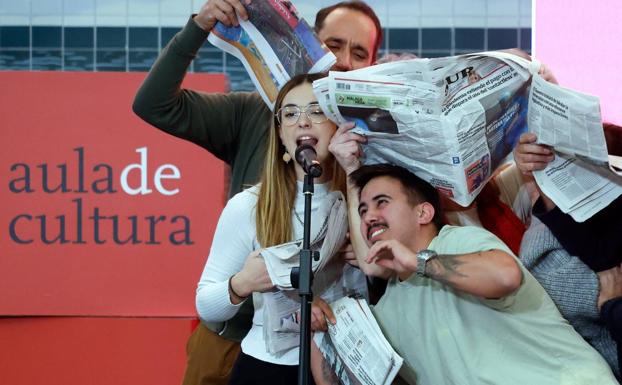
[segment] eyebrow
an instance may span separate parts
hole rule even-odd
[[[327,42],[331,42],[340,44],[344,44],[344,40],[340,38],[333,37],[329,37],[324,41]]]
[[[390,198],[388,199],[392,198],[388,195],[386,194],[379,194],[375,196],[372,199],[372,201],[376,201],[382,198]]]
[[[352,50],[356,51],[358,50],[362,52],[360,53],[364,53],[367,56],[369,56],[369,52],[366,48],[359,44],[356,44],[352,46]]]
[[[363,51],[366,55],[370,55],[368,49],[364,47],[364,46],[358,43],[355,43],[350,47],[354,50],[358,50]],[[343,45],[345,44],[345,40],[340,38],[332,37],[330,37],[325,40],[325,43],[331,42]]]
[[[376,201],[380,199],[385,198],[391,199],[391,196],[390,196],[386,194],[378,194],[372,198],[372,201]],[[361,208],[367,207],[367,203],[361,202],[358,207],[357,212],[361,213],[360,212]]]
[[[362,208],[366,208],[367,206],[367,204],[362,202],[358,205],[357,212],[357,214],[358,212],[360,217],[360,212]]]
[[[319,102],[317,101],[311,101],[313,102],[309,102],[306,106],[300,106],[296,104],[292,103],[289,103],[281,106],[281,108],[288,107],[306,107],[310,105],[319,105]]]

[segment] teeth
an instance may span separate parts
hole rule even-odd
[[[382,228],[377,230],[376,230],[372,232],[369,238],[373,238],[374,237],[381,234],[386,231],[386,228]]]
[[[303,144],[307,144],[313,146],[317,145],[318,139],[312,136],[308,135],[304,135],[297,138],[296,143],[298,146]]]

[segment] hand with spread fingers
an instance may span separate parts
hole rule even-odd
[[[417,258],[415,253],[414,253],[402,243],[394,239],[382,240],[377,242],[370,248],[365,261],[370,264],[374,263],[396,273],[400,279],[406,279],[417,269]]]
[[[514,157],[517,167],[524,175],[531,176],[533,171],[538,170],[543,170],[554,158],[554,154],[552,150],[545,146],[536,144],[537,138],[535,134],[531,133],[523,133],[519,139],[519,143],[515,148],[513,152]]]
[[[195,23],[204,30],[210,32],[217,22],[220,22],[228,26],[239,26],[238,14],[242,20],[248,20],[248,14],[244,6],[240,0],[208,0],[202,7],[199,13],[194,18]],[[251,0],[243,0],[246,5],[250,4]]]
[[[361,144],[367,143],[367,137],[350,132],[355,126],[354,122],[347,122],[340,125],[329,143],[329,150],[334,156],[344,170],[348,175],[352,172],[359,168],[361,164],[360,159],[363,155]]]

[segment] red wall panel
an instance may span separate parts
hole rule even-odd
[[[140,120],[130,109],[134,95],[146,74],[136,73],[0,72],[0,141],[4,148],[0,155],[0,218],[3,229],[0,239],[0,315],[179,316],[194,316],[194,291],[208,253],[216,223],[224,201],[224,164],[198,146],[163,133]],[[223,91],[226,87],[224,75],[188,75],[185,86],[210,91]],[[142,193],[133,192],[143,186]]]
[[[192,321],[187,319],[107,318],[42,317],[23,318],[0,318],[0,384],[25,385],[44,383],[48,385],[84,384],[99,385],[181,384],[185,367],[185,344],[191,330]]]

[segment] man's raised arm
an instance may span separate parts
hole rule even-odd
[[[176,34],[162,51],[137,93],[133,103],[133,111],[146,122],[170,134],[193,142],[205,148],[219,158],[228,163],[232,163],[242,135],[247,131],[252,132],[257,122],[269,121],[269,110],[258,94],[237,92],[227,94],[221,93],[208,93],[181,88],[187,69],[201,47],[205,42],[209,32],[200,27],[197,18],[208,18],[208,14],[202,15],[210,4],[223,2],[224,0],[209,0],[202,9],[201,13],[190,19],[182,30]],[[237,0],[228,0],[239,4]]]

